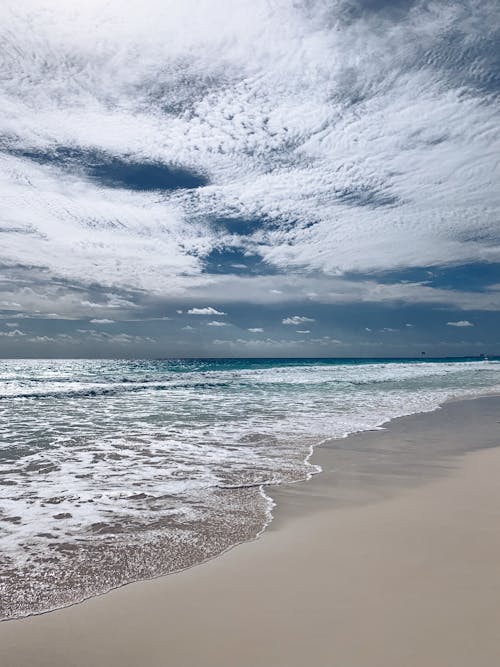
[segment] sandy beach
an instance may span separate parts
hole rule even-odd
[[[314,458],[325,470],[310,481],[269,490],[276,503],[274,522],[258,540],[238,546],[214,560],[178,574],[128,586],[69,608],[36,617],[0,623],[0,666],[5,667],[304,667],[492,667],[500,661],[500,401],[498,397],[448,404],[439,411],[395,420],[383,431],[362,433],[317,449]]]

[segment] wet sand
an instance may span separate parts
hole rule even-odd
[[[310,481],[269,490],[276,501],[275,521],[258,540],[242,545],[205,564],[173,576],[133,584],[76,606],[40,616],[0,624],[0,667],[304,667],[494,667],[500,660],[500,398],[488,398],[449,404],[437,412],[395,420],[383,431],[359,434],[318,449],[314,458],[325,470]]]

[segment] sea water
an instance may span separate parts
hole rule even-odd
[[[392,418],[435,409],[447,399],[497,393],[500,389],[500,362],[493,360],[449,360],[221,359],[215,360],[5,360],[0,362],[0,618],[12,618],[65,606],[134,580],[154,577],[194,565],[260,533],[272,518],[273,502],[266,490],[267,485],[303,480],[319,470],[309,461],[314,446],[355,432],[377,428]]]

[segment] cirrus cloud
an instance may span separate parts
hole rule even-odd
[[[500,261],[500,148],[498,50],[498,5],[496,0],[460,0],[456,2],[340,0],[225,2],[221,0],[159,1],[119,0],[58,3],[47,0],[4,0],[0,7],[0,37],[3,47],[0,99],[0,187],[3,198],[0,255],[3,277],[0,293],[8,317],[39,317],[57,310],[61,319],[140,321],[155,299],[183,314],[222,317],[228,302],[276,304],[295,310],[317,303],[433,304],[461,309],[497,311],[500,295],[493,286],[476,292],[415,282],[387,284],[379,274],[417,267],[433,268]],[[298,325],[315,320],[296,315],[283,318],[283,324]],[[215,306],[188,308],[191,303],[211,303]]]

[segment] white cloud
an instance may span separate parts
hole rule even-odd
[[[41,336],[34,336],[29,338],[28,341],[32,343],[50,343],[57,342],[57,339],[53,337],[45,335]]]
[[[0,332],[0,336],[3,337],[21,337],[26,336],[26,334],[18,329],[14,329],[14,330],[6,332]]]
[[[290,316],[282,319],[282,323],[286,325],[299,325],[303,323],[310,322],[314,322],[315,320],[316,319],[304,316],[294,315],[295,316]]]
[[[248,328],[248,331],[252,333],[260,333],[264,332],[264,329],[259,327],[251,327],[253,328]]]
[[[310,339],[310,342],[322,345],[338,345],[344,343],[341,340],[333,338],[329,336],[324,336],[320,338]]]
[[[218,310],[212,307],[195,308],[188,309],[187,313],[193,315],[215,315],[222,316],[227,314]]]
[[[326,304],[365,303],[397,304],[399,302],[408,302],[413,304],[448,305],[461,310],[500,310],[500,285],[492,285],[482,292],[436,288],[422,282],[408,282],[378,283],[375,279],[353,280],[339,276],[305,275],[288,275],[276,276],[217,276],[212,278],[210,285],[196,287],[197,293],[218,302],[227,303],[242,301],[258,304],[292,303],[309,301]],[[277,282],[282,286],[280,297],[270,294],[268,286]]]
[[[378,283],[374,280],[350,280],[346,278],[311,275],[249,276],[221,276],[214,277],[210,285],[194,287],[187,285],[183,290],[189,303],[197,296],[209,303],[225,305],[241,302],[266,305],[287,304],[290,309],[301,308],[306,301],[317,304],[327,304],[364,303],[395,305],[406,302],[437,307],[451,307],[456,311],[500,311],[500,286],[494,285],[482,292],[442,289],[421,283]],[[7,293],[5,285],[0,285],[0,299],[11,303],[11,296],[15,295],[18,308],[6,308],[0,315],[0,320],[17,320],[21,318],[73,320],[91,319],[114,319],[124,322],[164,321],[164,316],[152,317],[141,313],[142,303],[149,304],[142,294],[131,293],[122,301],[123,306],[119,308],[116,298],[100,294],[101,302],[97,302],[95,294],[92,299],[82,299],[82,288],[49,283],[36,285],[37,275],[33,275],[33,283],[30,287],[28,281],[31,270],[23,272],[19,277],[19,283],[27,286],[21,288],[14,279]],[[277,282],[282,288],[282,294],[278,297],[269,293],[269,285]],[[163,313],[167,302],[156,300]],[[317,294],[313,299],[307,298],[312,290]],[[220,305],[217,312],[223,311]]]
[[[4,301],[0,301],[0,306],[8,308],[15,308],[17,309],[22,307],[20,303],[10,301],[2,300]]]
[[[447,326],[458,327],[462,328],[463,327],[472,327],[475,325],[474,324],[467,320],[460,320],[458,321],[454,321],[446,322]]]
[[[309,334],[310,332],[310,330],[297,330],[296,333],[303,334]]]
[[[350,270],[360,272],[500,259],[498,160],[500,136],[495,112],[496,97],[485,91],[495,75],[484,48],[495,38],[498,9],[496,0],[465,0],[459,3],[415,3],[395,21],[374,10],[345,21],[345,4],[337,0],[318,0],[313,3],[197,1],[171,2],[129,0],[76,3],[4,0],[0,8],[0,38],[4,47],[0,131],[9,149],[0,157],[0,186],[8,205],[2,219],[1,262],[44,268],[49,276],[86,285],[97,281],[113,290],[132,289],[177,298],[201,290],[218,290],[217,279],[203,274],[204,258],[229,244],[287,272],[326,273],[330,279]],[[23,151],[53,153],[57,148],[180,167],[205,175],[209,183],[201,188],[151,192],[106,187],[77,169],[70,170],[28,159]],[[374,280],[357,287],[348,281],[338,297],[327,285],[307,291],[313,300],[339,302],[343,299],[385,301],[399,291],[401,300],[455,298],[451,290],[378,286]],[[251,230],[226,232],[214,229],[214,219],[256,220]],[[291,298],[272,275],[272,286],[262,298]],[[83,298],[82,308],[123,308],[125,304],[103,304]],[[480,296],[489,309],[496,295]],[[461,303],[472,303],[474,298],[466,294]],[[463,40],[468,48],[452,51]],[[11,307],[22,308],[16,295]]]
[[[153,337],[147,336],[134,335],[123,333],[112,334],[105,332],[88,329],[77,329],[77,333],[81,334],[81,336],[75,336],[64,334],[58,334],[56,338],[65,342],[72,343],[81,343],[83,341],[89,340],[101,343],[122,345],[135,344],[147,344],[156,343],[157,339]]]
[[[193,331],[194,329],[195,328],[189,325],[185,325],[187,326],[182,327],[182,330],[189,331]]]
[[[207,326],[218,327],[222,327],[227,326],[229,325],[225,322],[219,321],[212,321],[207,323]]]
[[[328,338],[307,341],[302,339],[293,340],[266,338],[259,337],[255,339],[245,339],[241,338],[233,339],[215,339],[212,343],[218,347],[225,347],[233,352],[240,350],[246,350],[250,351],[254,354],[258,354],[260,349],[269,352],[273,351],[276,353],[286,351],[287,353],[300,354],[304,344],[313,343],[323,346],[335,345],[341,342],[336,340]]]
[[[92,319],[89,321],[93,324],[111,324],[115,322],[114,320],[105,318],[101,318],[103,319]]]
[[[6,321],[5,326],[12,328],[16,327],[20,324],[17,322],[7,322]]]

